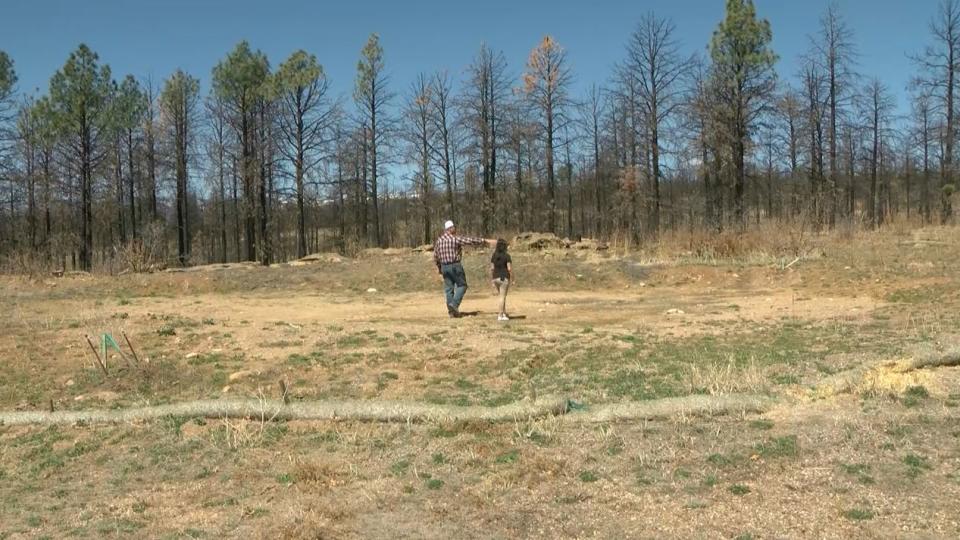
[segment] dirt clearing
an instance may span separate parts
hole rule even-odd
[[[513,321],[498,324],[491,287],[482,279],[485,257],[472,253],[466,263],[471,286],[463,309],[476,315],[457,320],[447,319],[438,281],[425,254],[399,252],[268,268],[244,267],[117,277],[79,276],[33,280],[2,278],[0,405],[5,410],[128,408],[203,399],[280,398],[284,387],[290,400],[396,400],[448,406],[495,407],[546,396],[566,398],[579,410],[698,395],[753,395],[776,403],[763,415],[733,410],[724,415],[671,414],[613,422],[577,422],[576,410],[565,416],[497,422],[378,423],[175,417],[122,424],[0,427],[0,537],[301,538],[573,538],[594,537],[757,538],[960,537],[955,501],[960,500],[960,367],[938,366],[907,371],[890,368],[921,354],[948,350],[959,342],[960,276],[950,267],[960,256],[955,229],[929,229],[921,236],[871,235],[854,242],[823,240],[817,255],[790,265],[774,260],[644,261],[611,253],[515,254],[518,282],[507,300]],[[109,376],[96,369],[84,335],[127,334],[144,363],[130,366],[115,353],[108,358]]]

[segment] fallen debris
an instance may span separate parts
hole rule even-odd
[[[595,239],[585,238],[575,241],[565,238],[560,238],[552,233],[547,233],[525,232],[517,235],[511,242],[511,247],[519,251],[565,250],[569,249],[589,251],[600,251],[607,250],[609,247],[606,243]]]

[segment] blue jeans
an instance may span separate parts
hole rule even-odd
[[[458,311],[463,298],[467,289],[467,285],[465,273],[461,263],[456,263],[441,265],[441,273],[444,279],[444,286],[446,301],[449,310]]]

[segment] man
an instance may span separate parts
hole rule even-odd
[[[458,236],[454,222],[447,220],[444,225],[444,233],[434,242],[434,261],[444,282],[446,302],[449,318],[460,318],[459,308],[467,288],[466,276],[461,262],[462,258],[462,245],[474,245],[495,244],[496,240]]]

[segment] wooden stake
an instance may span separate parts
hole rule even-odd
[[[126,331],[121,331],[122,335],[126,342],[133,356],[133,357],[137,364],[140,364],[140,361],[133,346],[125,332]]]
[[[85,337],[89,345],[95,356],[97,363],[106,376],[110,376],[109,375],[107,368],[105,364],[101,359],[99,354],[96,349],[89,335],[86,335]]]

